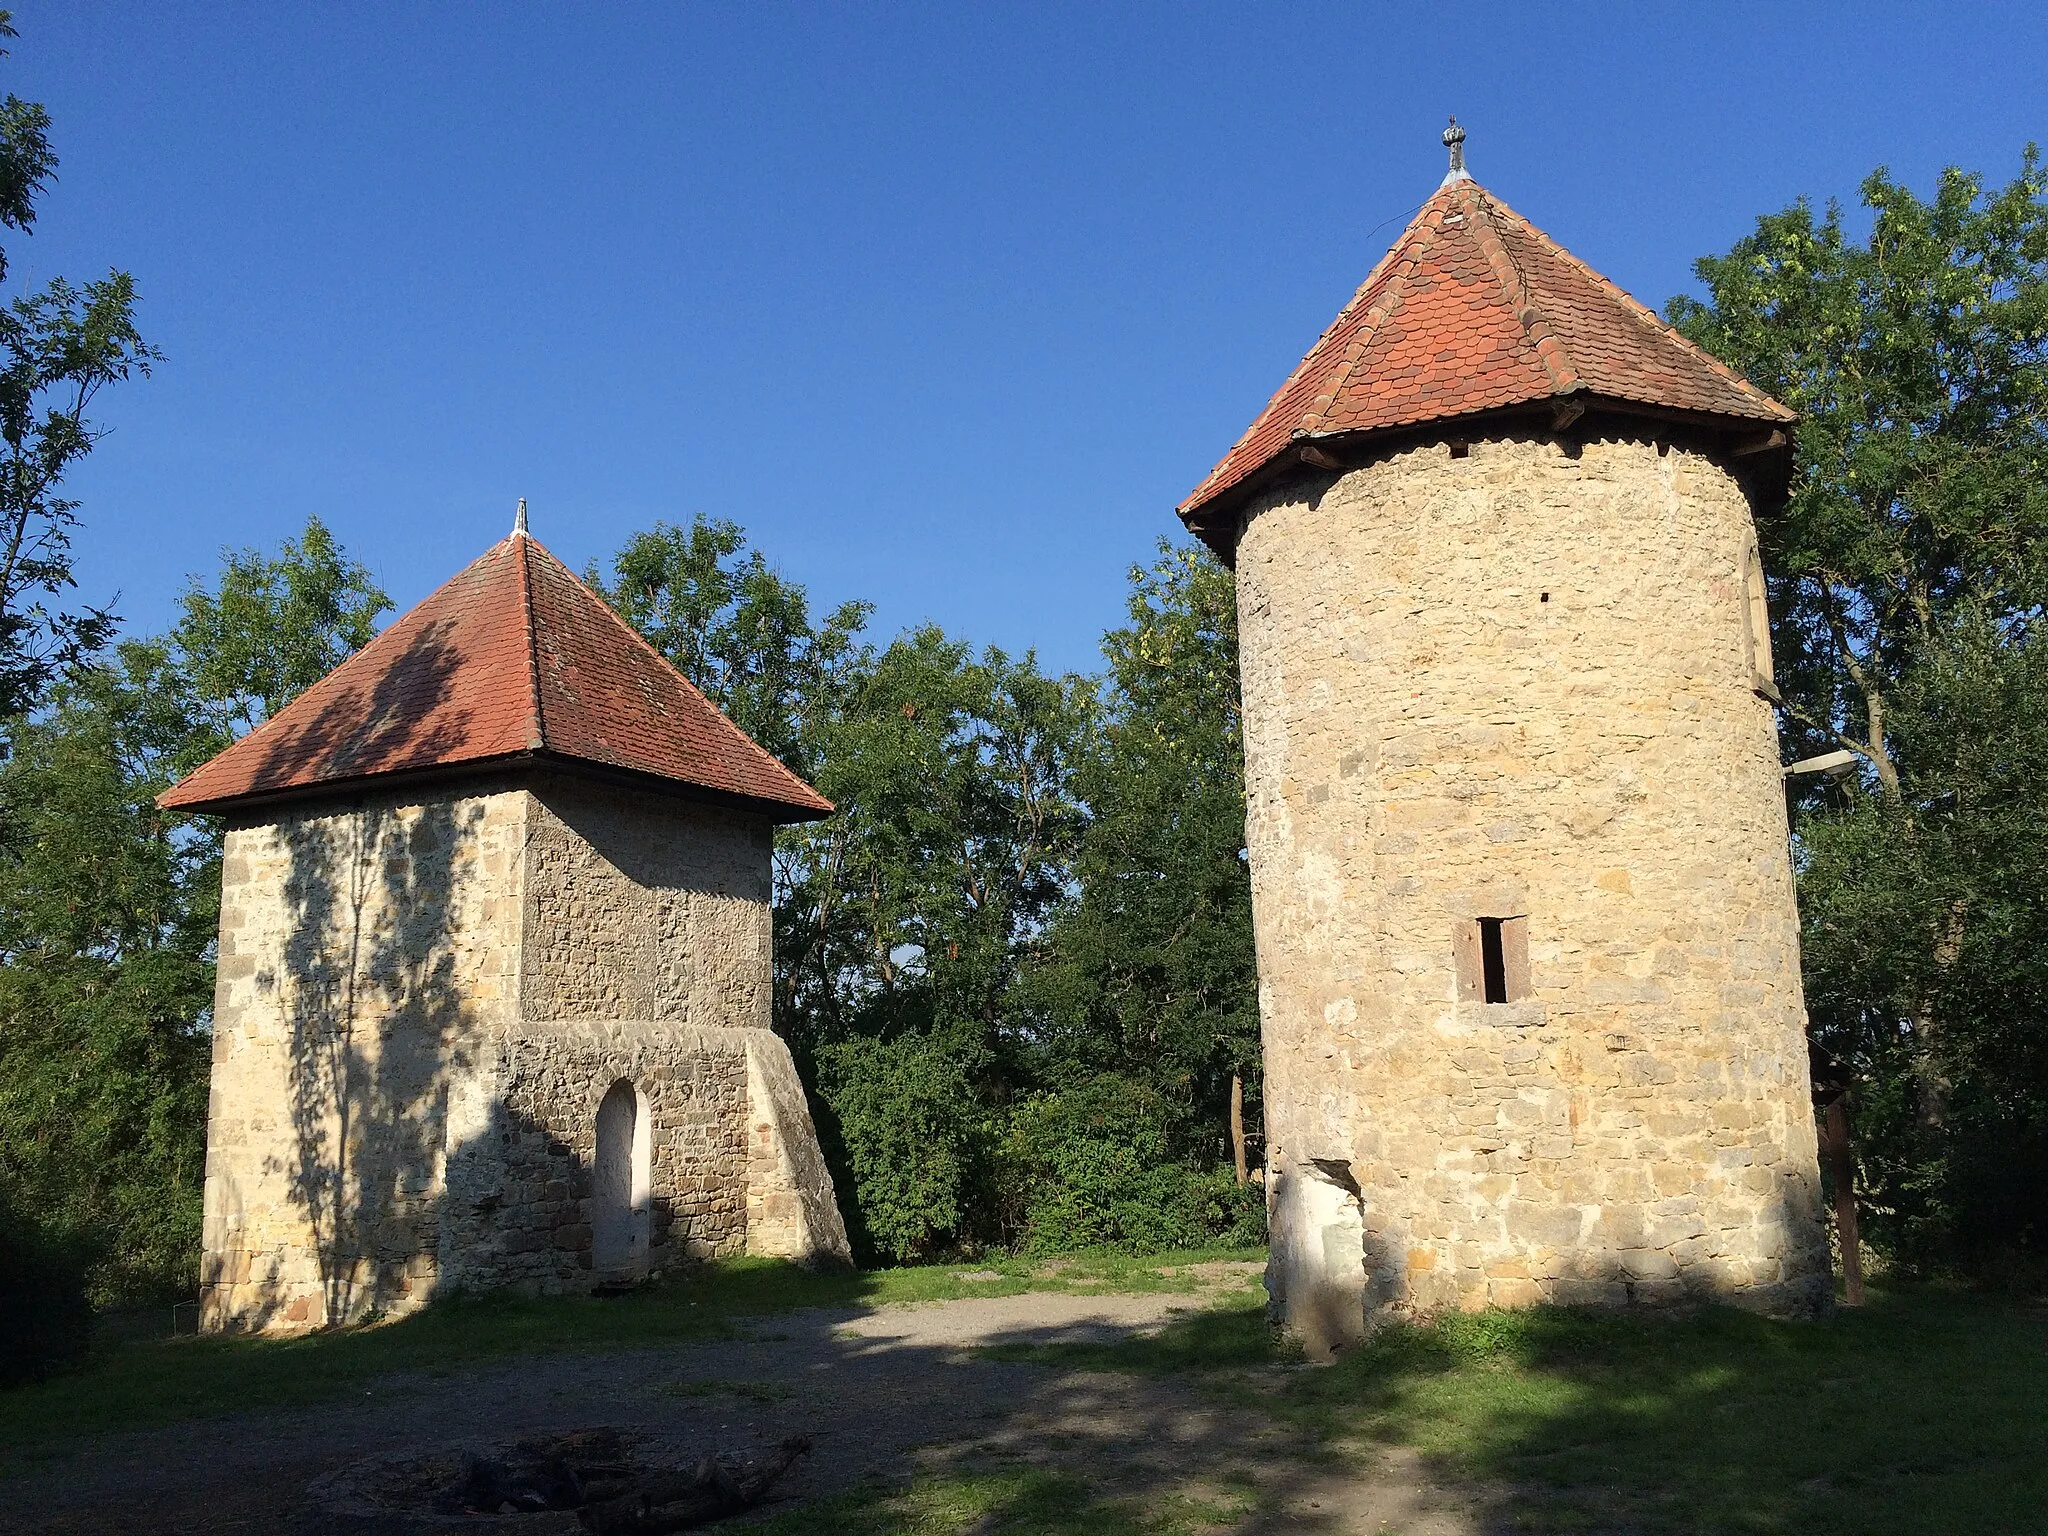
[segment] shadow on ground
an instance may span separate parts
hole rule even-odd
[[[1117,1346],[1010,1347],[1001,1353],[1074,1370],[1113,1368],[1207,1380],[1212,1392],[1258,1403],[1324,1447],[1405,1451],[1411,1476],[1480,1529],[1642,1532],[1929,1532],[2039,1529],[2048,1500],[2048,1303],[1905,1288],[1875,1296],[1872,1306],[1818,1323],[1780,1323],[1725,1308],[1633,1315],[1554,1309],[1448,1318],[1433,1327],[1391,1330],[1330,1368],[1284,1371],[1256,1365],[1266,1341],[1254,1318],[1224,1313],[1195,1317]]]
[[[1385,1532],[1424,1536],[1519,1530],[1753,1532],[2034,1530],[2048,1501],[2048,1307],[1931,1292],[1896,1292],[1824,1324],[1778,1324],[1718,1309],[1667,1319],[1551,1311],[1484,1315],[1386,1335],[1331,1368],[1308,1368],[1276,1355],[1257,1311],[1170,1313],[1203,1297],[1031,1294],[878,1310],[844,1294],[836,1306],[781,1312],[735,1301],[730,1286],[689,1301],[687,1288],[618,1302],[519,1303],[298,1345],[297,1363],[331,1373],[292,1401],[274,1364],[240,1366],[251,1407],[149,1428],[61,1435],[10,1461],[0,1496],[6,1530],[177,1533],[340,1530],[301,1502],[314,1478],[364,1456],[610,1423],[692,1447],[757,1455],[793,1433],[817,1443],[761,1516],[769,1532],[1011,1533]],[[757,1296],[814,1283],[763,1268]]]

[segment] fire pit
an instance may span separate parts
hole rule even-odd
[[[380,1536],[448,1531],[525,1533],[529,1536],[585,1531],[601,1536],[646,1536],[695,1529],[753,1507],[810,1446],[808,1439],[791,1438],[758,1462],[728,1452],[690,1459],[682,1450],[615,1427],[597,1428],[501,1443],[469,1443],[422,1454],[401,1454],[370,1458],[321,1477],[307,1489],[307,1501],[328,1523],[321,1528]]]

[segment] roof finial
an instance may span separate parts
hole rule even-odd
[[[1471,179],[1464,162],[1463,143],[1466,136],[1465,131],[1458,124],[1453,115],[1449,121],[1449,125],[1442,135],[1442,141],[1449,151],[1449,168],[1444,181],[1444,186],[1459,181]]]
[[[514,535],[527,534],[528,528],[527,501],[522,496],[518,501],[514,529]]]

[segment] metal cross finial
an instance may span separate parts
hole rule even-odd
[[[518,501],[514,529],[514,534],[524,534],[528,532],[528,524],[527,503],[525,498],[521,497]]]
[[[1458,124],[1456,118],[1451,116],[1448,127],[1442,135],[1442,141],[1449,151],[1449,167],[1445,180],[1445,184],[1470,178],[1464,162],[1463,144],[1467,134]]]

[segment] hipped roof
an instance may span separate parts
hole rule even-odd
[[[741,805],[787,822],[829,815],[833,806],[742,732],[552,554],[522,530],[493,547],[280,712],[157,798],[163,808],[218,812],[250,800],[331,788],[369,787],[398,774],[543,762],[628,775],[690,795]]]
[[[1316,440],[1432,424],[1484,411],[1567,397],[1621,402],[1679,413],[1783,427],[1797,416],[1689,341],[1466,176],[1440,186],[1255,421],[1178,510],[1198,530],[1205,511],[1291,449]]]

